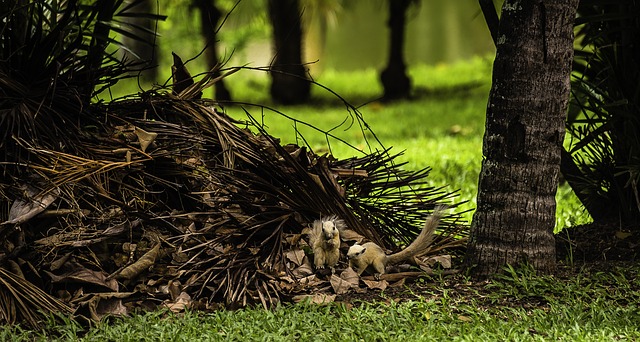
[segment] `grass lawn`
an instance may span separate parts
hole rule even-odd
[[[51,324],[42,332],[29,331],[14,327],[0,330],[0,339],[15,341],[50,340],[107,341],[395,341],[403,339],[409,341],[545,341],[550,340],[577,341],[632,341],[640,339],[640,309],[638,305],[640,298],[640,267],[636,266],[604,270],[590,269],[555,277],[535,275],[529,268],[507,269],[504,274],[491,282],[478,284],[469,282],[462,276],[427,279],[411,287],[380,293],[377,300],[368,302],[350,301],[321,306],[308,304],[283,305],[269,311],[259,308],[250,308],[233,311],[221,310],[206,314],[191,312],[178,315],[159,311],[136,315],[125,319],[107,319],[89,330],[71,322],[64,324]]]
[[[284,304],[270,311],[254,308],[233,311],[221,310],[210,313],[186,313],[178,316],[164,312],[153,312],[122,319],[109,319],[88,330],[72,322],[65,324],[49,324],[44,331],[35,332],[16,327],[0,328],[0,339],[18,341],[44,340],[121,341],[198,341],[222,340],[303,341],[421,340],[464,341],[490,340],[529,341],[558,340],[583,341],[639,340],[640,266],[626,268],[570,270],[555,277],[540,277],[529,269],[506,269],[505,274],[490,282],[480,284],[469,282],[464,275],[424,278],[409,286],[389,289],[373,296],[376,300],[358,301],[342,297],[342,302],[324,306],[304,304]],[[325,72],[316,80],[337,92],[358,108],[358,114],[342,104],[336,97],[319,88],[314,89],[314,103],[304,106],[278,107],[288,118],[262,107],[252,106],[225,105],[225,111],[237,118],[246,119],[245,109],[283,143],[302,143],[299,131],[315,152],[329,152],[342,159],[363,150],[393,147],[392,152],[404,154],[398,159],[411,169],[431,167],[430,181],[433,186],[448,185],[452,190],[459,189],[458,202],[465,202],[460,210],[473,209],[482,157],[481,151],[486,103],[490,86],[491,60],[483,57],[450,65],[412,67],[410,71],[416,91],[415,100],[384,104],[374,100],[381,91],[375,70],[352,72]],[[268,101],[268,80],[265,74],[243,70],[227,79],[235,100],[248,103],[261,103],[273,107]],[[558,192],[557,230],[589,221],[577,200],[564,184]],[[347,141],[348,145],[327,136],[313,126]],[[363,130],[355,118],[356,114],[365,120],[369,128]],[[465,216],[470,223],[472,211]]]

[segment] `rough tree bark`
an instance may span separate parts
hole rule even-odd
[[[493,85],[490,93],[483,147],[484,158],[479,181],[478,206],[473,218],[467,254],[467,263],[476,277],[484,277],[500,271],[505,264],[528,263],[543,274],[555,271],[555,244],[553,233],[556,206],[555,198],[558,182],[560,155],[564,133],[564,125],[570,90],[570,74],[573,55],[573,26],[578,0],[506,0],[503,6],[497,42],[497,51],[493,71]]]
[[[212,69],[219,64],[219,59],[217,53],[217,45],[216,34],[217,26],[222,14],[215,4],[215,0],[193,0],[193,5],[199,9],[201,20],[201,33],[206,42],[206,47],[205,54],[209,68]],[[215,98],[220,101],[230,101],[231,97],[230,93],[226,87],[223,79],[222,79],[215,83]],[[213,76],[218,77],[221,73],[215,72]]]
[[[275,55],[271,66],[272,70],[271,74],[272,82],[270,91],[272,99],[276,102],[284,104],[293,104],[306,102],[310,95],[310,83],[307,77],[307,70],[302,64],[302,37],[301,16],[299,0],[268,0],[268,10],[273,30],[273,36]]]
[[[406,11],[413,0],[388,0],[389,4],[389,15],[388,26],[390,30],[389,58],[387,66],[380,74],[380,78],[384,91],[383,99],[387,100],[393,100],[410,97],[411,82],[406,73],[406,65],[404,59],[404,44],[406,17]]]

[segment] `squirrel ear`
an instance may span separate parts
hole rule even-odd
[[[363,248],[361,252],[362,253],[364,253],[366,250],[366,248]]]

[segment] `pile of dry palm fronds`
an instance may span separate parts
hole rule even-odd
[[[322,215],[338,215],[355,232],[383,245],[412,238],[434,205],[452,194],[420,186],[428,170],[413,172],[400,169],[386,151],[372,153],[364,157],[342,160],[319,156],[295,145],[282,146],[267,134],[255,134],[201,101],[181,100],[169,94],[92,106],[104,113],[106,124],[93,128],[76,142],[77,154],[41,148],[26,149],[30,162],[3,166],[15,183],[2,183],[4,208],[11,207],[3,216],[0,231],[6,242],[0,257],[3,263],[19,259],[26,278],[50,288],[49,292],[73,307],[86,307],[92,317],[125,310],[121,301],[176,301],[180,295],[205,303],[222,302],[232,306],[258,302],[268,305],[280,299],[285,286],[289,296],[310,290],[304,286],[291,287],[278,284],[281,277],[291,278],[293,267],[285,255],[296,248],[304,228]],[[451,224],[453,231],[445,232],[436,245],[459,244],[451,235],[460,232]]]
[[[234,120],[216,109],[214,102],[191,99],[216,79],[195,83],[175,93],[153,91],[108,103],[91,103],[92,94],[72,71],[87,69],[94,61],[73,60],[75,49],[60,49],[54,59],[41,59],[36,50],[21,59],[12,55],[0,62],[1,99],[0,104],[0,130],[5,135],[0,145],[0,279],[3,294],[0,300],[0,321],[12,323],[24,318],[32,326],[38,323],[37,311],[62,312],[98,319],[106,314],[125,314],[133,307],[206,308],[220,304],[235,307],[253,303],[269,304],[322,290],[323,283],[310,272],[300,271],[309,261],[303,229],[323,215],[337,215],[354,234],[393,249],[397,244],[411,241],[437,203],[448,202],[454,193],[428,187],[425,180],[429,170],[405,171],[385,149],[357,158],[338,160],[328,155],[316,155],[303,146],[282,145],[258,125]],[[439,253],[443,247],[461,247],[464,235],[453,214],[444,219],[432,252]],[[47,30],[38,37],[55,46],[65,31]],[[79,9],[64,9],[59,18],[71,22]],[[27,76],[28,59],[42,70]],[[109,76],[110,68],[93,70],[100,77]],[[25,28],[16,26],[2,32],[9,35]],[[7,50],[8,39],[0,41]],[[5,27],[17,22],[5,20]],[[42,77],[39,83],[28,77]],[[15,17],[25,14],[15,9]],[[23,43],[37,45],[41,40]],[[40,8],[42,16],[49,8]]]

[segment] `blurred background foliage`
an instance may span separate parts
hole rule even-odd
[[[373,69],[379,71],[384,67],[388,53],[389,37],[387,23],[389,15],[387,1],[300,0],[303,29],[303,62],[309,63],[310,75],[315,79],[326,73]],[[496,51],[476,0],[434,0],[430,1],[413,1],[407,12],[406,40],[404,46],[407,66],[445,64],[480,56],[489,56]],[[257,0],[216,0],[216,5],[226,18],[217,34],[219,58],[229,66],[265,67],[270,65],[274,55],[271,39],[272,31],[266,7],[267,1]],[[163,83],[170,78],[171,51],[178,53],[184,60],[194,59],[187,64],[192,74],[208,70],[205,58],[194,58],[201,54],[205,46],[205,40],[200,36],[200,21],[191,0],[179,0],[160,4],[155,10],[168,16],[167,20],[158,22],[157,31],[158,82]],[[266,73],[254,73],[245,77],[267,78]],[[131,88],[125,86],[123,92],[115,91],[124,95]]]

